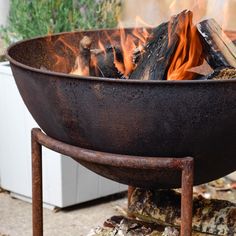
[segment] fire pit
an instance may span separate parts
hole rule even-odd
[[[191,236],[192,204],[192,185],[204,183],[225,175],[235,170],[236,108],[234,101],[236,97],[236,48],[231,41],[224,37],[220,28],[214,20],[206,20],[194,26],[192,22],[192,12],[185,11],[173,17],[169,23],[164,23],[154,29],[145,29],[107,30],[66,33],[19,42],[8,49],[8,56],[18,88],[27,107],[46,135],[34,128],[32,134],[34,229],[35,235],[42,235],[42,206],[41,145],[71,157],[94,172],[111,179],[132,186],[147,188],[176,188],[182,186],[181,215],[181,236]],[[194,70],[204,63],[205,59],[214,73],[199,76]],[[133,34],[143,43],[134,48]],[[133,188],[129,187],[129,197]],[[103,47],[109,43],[112,47]]]
[[[104,39],[106,34],[111,34],[113,30],[101,30],[99,31],[92,31],[68,33],[38,38],[17,43],[8,49],[8,56],[18,88],[27,107],[39,125],[49,136],[66,143],[84,148],[111,153],[152,157],[158,156],[177,157],[193,156],[195,161],[195,173],[194,184],[200,184],[218,178],[235,170],[236,108],[234,102],[236,98],[236,79],[224,80],[160,81],[147,81],[135,80],[113,79],[83,76],[67,75],[68,69],[64,68],[57,72],[49,71],[54,68],[52,51],[58,51],[67,61],[74,61],[73,55],[63,52],[60,43],[54,43],[61,39],[76,47],[81,39],[86,35],[93,39]],[[141,174],[150,176],[149,180],[153,179],[153,182],[142,180],[137,181],[133,179],[133,183],[139,186],[154,187],[179,187],[179,175],[173,170],[172,174],[163,172],[159,173],[148,171]],[[119,178],[121,183],[127,183],[128,175],[131,180],[140,170],[134,170],[125,174],[125,178]],[[110,177],[95,167],[88,168],[95,169],[97,173]],[[114,169],[114,175],[119,172]]]

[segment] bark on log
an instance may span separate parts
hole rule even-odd
[[[236,47],[232,41],[228,38],[221,28],[214,19],[210,19],[202,21],[198,24],[197,25],[197,26],[200,36],[204,50],[204,55],[209,64],[213,69],[217,69],[221,68],[230,67],[236,68]]]
[[[130,204],[129,209],[130,213],[136,217],[145,221],[151,222],[155,222],[165,224],[169,224],[173,226],[180,226],[180,209],[181,195],[175,191],[169,190],[156,190],[152,191],[139,189],[136,189],[132,195]],[[214,199],[208,200],[202,197],[198,197],[193,199],[193,229],[199,232],[212,234],[217,235],[236,235],[236,204],[227,201]]]
[[[142,221],[128,218],[120,216],[113,216],[105,222],[104,227],[99,227],[91,231],[87,236],[179,236],[179,230],[175,228],[168,226],[167,227],[153,223],[149,223]],[[199,232],[194,232],[193,231],[192,236],[209,236],[209,234],[197,233]]]
[[[179,34],[181,27],[179,23],[181,18],[183,21],[189,17],[192,18],[192,12],[186,10],[175,16],[171,18],[170,22],[162,23],[161,25],[154,29],[152,34],[147,44],[144,48],[144,52],[134,72],[130,75],[130,79],[153,80],[162,80],[166,79],[166,76],[171,60],[179,42]]]

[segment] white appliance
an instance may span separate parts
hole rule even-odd
[[[0,26],[6,26],[7,24],[8,17],[10,5],[10,1],[8,0],[0,0]]]
[[[38,126],[25,106],[18,91],[9,66],[8,62],[0,63],[0,186],[5,189],[10,191],[15,197],[27,200],[31,200],[31,129]],[[127,190],[127,186],[119,184],[99,176],[81,166],[70,158],[64,156],[47,149],[43,148],[43,198],[48,208],[51,206],[64,207],[80,203],[116,193]]]

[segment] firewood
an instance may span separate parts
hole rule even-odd
[[[214,69],[222,68],[227,67],[231,67],[236,68],[236,47],[232,41],[228,38],[221,28],[214,19],[209,19],[201,22],[197,24],[197,26],[200,36],[204,50],[204,54],[205,58],[211,67]]]
[[[218,80],[222,79],[225,80],[232,79],[236,79],[236,69],[232,68],[223,68],[225,69],[217,70],[216,70],[212,73],[202,78],[202,79],[209,80]]]
[[[149,223],[144,221],[117,216],[113,216],[104,223],[104,227],[99,227],[90,231],[90,233],[86,236],[141,236],[179,236],[179,229],[174,228],[169,226],[165,226],[154,223]],[[192,236],[209,236],[209,234],[205,234],[196,232],[192,232]]]
[[[146,51],[145,49],[148,45],[150,43],[145,44],[141,45],[134,50],[133,55],[133,61],[134,65],[138,66],[136,65],[138,65],[140,61],[143,57]]]
[[[162,57],[164,60],[164,48],[167,49],[168,39],[168,23],[163,23],[155,29],[155,33],[152,34],[152,40],[150,40],[144,48],[144,53],[142,53],[142,54],[138,51],[135,52],[134,56],[135,56],[134,60],[135,62],[139,61],[134,72],[130,74],[130,79],[134,79],[149,80],[149,79],[162,80],[163,78],[163,74],[165,73],[164,68],[160,68]],[[156,62],[160,59],[160,64]],[[142,56],[140,59],[141,54]]]
[[[181,196],[178,192],[171,190],[150,190],[136,189],[132,194],[130,203],[129,208],[130,213],[136,217],[142,220],[149,222],[155,222],[174,226],[179,227],[181,222],[180,213]],[[207,199],[199,196],[193,198],[193,230],[208,234],[206,233],[217,235],[236,235],[236,204],[225,200]]]
[[[186,10],[171,18],[170,22],[162,23],[161,25],[154,29],[147,44],[144,48],[144,52],[141,58],[138,63],[136,68],[132,74],[130,75],[130,79],[155,80],[162,80],[166,79],[167,71],[179,42],[179,31],[181,30],[181,26],[178,24],[181,18],[183,21],[189,17],[192,18],[192,12]]]
[[[209,65],[206,61],[205,59],[202,64],[202,65],[195,67],[189,69],[188,71],[199,74],[200,75],[205,76],[210,74],[214,72],[214,71]]]
[[[112,78],[120,78],[123,76],[122,75],[118,70],[115,64],[115,58],[117,63],[121,63],[123,66],[123,57],[120,48],[110,46],[105,48],[105,51],[97,49],[93,50],[91,50],[91,61],[90,65],[91,71],[90,75],[94,76]]]
[[[80,42],[79,45],[79,53],[76,59],[74,68],[71,74],[81,75],[88,76],[90,75],[90,62],[91,58],[90,49],[92,44],[92,40],[88,36],[84,36]]]

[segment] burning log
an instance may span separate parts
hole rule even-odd
[[[136,217],[142,220],[150,222],[155,222],[179,227],[181,222],[180,215],[180,209],[181,195],[173,190],[156,190],[152,191],[139,189],[136,189],[132,194],[129,208],[129,212]],[[218,200],[214,199],[208,200],[200,196],[194,198],[193,203],[193,230],[204,233],[207,233],[217,235],[236,235],[236,204],[223,200]]]
[[[79,47],[79,54],[76,59],[75,64],[75,66],[71,74],[83,75],[88,76],[90,75],[90,62],[91,58],[90,49],[92,44],[92,40],[88,36],[84,36],[80,42]]]
[[[233,43],[222,31],[219,25],[213,19],[202,21],[196,26],[192,22],[193,14],[191,11],[186,10],[175,16],[173,16],[169,22],[164,23],[152,30],[151,34],[145,34],[141,35],[133,32],[133,35],[126,35],[121,29],[121,42],[119,46],[110,40],[110,45],[103,45],[98,41],[99,49],[91,49],[92,40],[86,36],[82,39],[79,45],[79,51],[72,74],[112,78],[123,78],[147,80],[181,80],[200,79],[204,80],[213,79],[230,79],[235,78],[235,72],[233,68],[236,68],[236,47]],[[209,67],[213,71],[208,71],[208,73],[202,74],[204,59],[208,62]],[[135,39],[141,40],[136,43]]]
[[[147,80],[151,79],[156,80],[162,80],[164,76],[165,72],[165,68],[163,68],[163,62],[167,61],[164,59],[165,55],[168,45],[168,23],[163,23],[154,30],[152,35],[150,38],[151,40],[144,47],[142,51],[136,50],[134,53],[134,60],[137,64],[136,68],[132,74],[131,72],[130,79],[138,79]],[[171,49],[169,54],[170,56],[171,54]],[[172,50],[174,47],[173,45]]]
[[[184,71],[182,76],[187,78],[191,78],[195,75],[192,73],[187,71],[188,68],[200,65],[202,61],[201,52],[197,52],[198,49],[193,52],[190,47],[191,44],[194,45],[193,39],[200,44],[200,39],[199,42],[196,34],[197,30],[192,23],[192,19],[193,15],[191,11],[185,10],[176,16],[172,17],[171,21],[163,24],[154,29],[152,34],[147,44],[144,48],[144,52],[139,61],[136,68],[132,74],[131,73],[130,79],[155,80],[161,80],[166,79],[170,65],[174,58],[174,62],[171,69],[174,71],[176,68],[177,70],[175,60],[177,63],[179,54],[183,51],[188,51],[192,52],[196,59],[191,61],[188,67],[182,69],[186,71]],[[183,65],[188,59],[189,55],[187,54],[180,59]],[[182,34],[187,37],[186,42],[181,44],[180,43]],[[170,77],[174,75],[170,73]]]
[[[123,64],[123,57],[120,49],[121,48],[109,46],[111,47],[108,47],[103,50],[95,49],[96,50],[91,50],[91,64],[90,62],[91,74],[89,75],[95,76],[113,78],[118,78],[122,77],[122,75],[118,70],[119,66],[119,62],[121,67]]]
[[[226,35],[222,30],[221,28],[214,19],[208,19],[197,24],[197,26],[202,43],[204,51],[204,55],[209,64],[213,69],[217,69],[221,68],[230,67],[236,68],[236,47],[233,43]]]
[[[110,46],[103,49],[105,50],[97,49],[91,49],[92,41],[88,36],[84,36],[80,42],[79,47],[79,51],[78,55],[76,59],[74,68],[71,73],[72,74],[87,76],[107,77],[110,78],[118,78],[122,77],[121,73],[118,70],[119,66],[123,66],[123,57],[120,48]]]
[[[140,54],[137,54],[139,58],[139,61],[134,72],[130,74],[130,79],[138,79],[147,80],[151,79],[156,80],[162,80],[164,77],[165,72],[165,68],[163,64],[167,61],[165,59],[165,54],[167,49],[168,43],[168,23],[163,23],[155,29],[152,35],[152,38],[147,44],[144,48],[143,53],[140,58]],[[171,55],[171,49],[170,51],[169,55]],[[134,59],[137,60],[137,57]],[[172,50],[174,47],[173,45]]]

